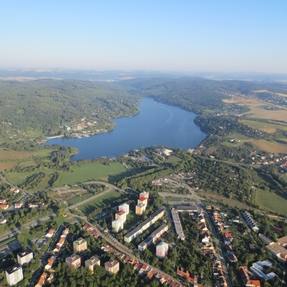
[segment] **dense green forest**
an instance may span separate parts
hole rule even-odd
[[[62,133],[64,125],[70,125],[72,121],[76,121],[85,117],[97,123],[99,128],[105,127],[112,123],[112,119],[125,115],[129,115],[136,112],[136,97],[130,95],[122,88],[112,83],[80,81],[74,80],[36,80],[34,81],[0,81],[0,133],[1,137],[13,137],[16,133],[19,136],[25,134],[32,137],[36,135],[53,135]]]
[[[246,81],[226,80],[222,81],[190,77],[166,78],[168,77],[153,77],[155,78],[140,79],[136,79],[124,82],[121,84],[127,87],[130,91],[141,95],[142,96],[148,96],[165,103],[178,106],[185,109],[193,111],[200,114],[204,112],[210,113],[219,112],[230,109],[230,106],[224,105],[223,100],[230,97],[232,95],[245,95],[249,96],[253,95],[254,90],[264,89],[279,92],[283,92],[287,90],[286,84],[282,83],[275,83],[253,82]],[[244,108],[231,105],[231,108],[243,111]]]

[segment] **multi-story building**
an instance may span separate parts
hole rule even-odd
[[[259,232],[259,226],[258,228],[257,224],[250,213],[248,211],[244,211],[243,214],[243,216],[248,226],[255,232]]]
[[[138,199],[136,207],[135,212],[137,215],[142,215],[145,211],[147,207],[149,197],[149,193],[147,192],[142,192],[141,194],[140,192]]]
[[[159,243],[156,247],[156,256],[160,258],[162,258],[166,257],[166,256],[168,252],[169,247],[168,244],[162,241],[162,242]]]
[[[161,208],[150,216],[149,218],[144,221],[124,236],[124,241],[128,243],[132,241],[135,238],[146,230],[161,218],[163,217],[165,212],[164,208]]]
[[[105,267],[106,271],[107,271],[113,274],[117,274],[119,272],[120,268],[119,262],[116,260],[111,260],[105,263]]]
[[[30,263],[33,258],[33,252],[29,250],[24,250],[26,251],[23,251],[17,254],[17,260],[20,265],[22,265]]]
[[[117,220],[113,220],[112,223],[112,227],[113,231],[117,233],[124,228],[124,221],[123,221],[120,219],[115,219]]]
[[[118,210],[115,214],[115,218],[116,220],[120,220],[124,222],[126,221],[127,213],[123,210]]]
[[[138,203],[136,206],[136,207],[135,211],[136,215],[141,215],[145,212],[146,208],[146,207],[147,206],[142,203]]]
[[[117,233],[118,232],[124,228],[124,223],[126,222],[127,216],[129,213],[129,206],[127,203],[121,204],[123,205],[118,206],[118,209],[116,213],[115,214],[115,220],[112,221],[112,227],[113,231]]]
[[[73,242],[73,247],[74,253],[79,253],[84,251],[87,250],[87,241],[85,239],[81,238],[77,239],[77,240]]]
[[[184,233],[180,219],[178,212],[175,208],[172,208],[171,213],[175,229],[176,232],[179,239],[184,240],[185,240],[185,236]]]
[[[277,242],[271,242],[271,243],[267,245],[267,249],[281,261],[286,262],[287,262],[287,236],[285,236],[283,237],[278,239]]]
[[[81,257],[79,256],[80,255],[75,254],[71,255],[72,256],[66,258],[66,263],[70,268],[77,269],[81,267]]]
[[[124,211],[128,216],[129,212],[129,204],[125,203],[124,203],[120,205],[119,204],[118,210],[120,211]]]
[[[150,245],[156,242],[164,233],[168,231],[168,225],[164,224],[163,224],[154,231],[143,241],[138,245],[138,249],[141,251],[143,251]]]
[[[20,265],[16,265],[16,266],[9,268],[5,271],[6,279],[9,286],[13,286],[17,284],[21,281],[23,280],[23,271],[21,266]]]
[[[100,266],[100,259],[96,256],[92,256],[91,258],[85,261],[85,266],[89,271],[93,273],[94,271],[95,266]]]

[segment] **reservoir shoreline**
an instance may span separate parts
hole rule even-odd
[[[138,112],[132,116],[122,117],[115,120],[113,129],[100,133],[86,137],[76,138],[58,136],[51,138],[47,138],[46,145],[57,145],[76,148],[79,152],[71,158],[74,160],[92,160],[104,157],[112,158],[125,154],[131,150],[159,146],[165,146],[169,148],[176,148],[185,149],[197,147],[207,136],[194,121],[197,116],[197,114],[183,109],[179,107],[159,102],[151,98],[144,98],[139,104]]]

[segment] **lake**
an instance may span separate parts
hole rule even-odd
[[[56,138],[48,140],[48,145],[58,145],[74,147],[78,149],[78,153],[71,159],[75,160],[80,160],[95,159],[101,157],[114,157],[125,154],[131,150],[154,146],[164,146],[172,148],[177,148],[186,149],[196,147],[206,136],[194,122],[196,114],[184,110],[177,107],[157,102],[150,98],[145,98],[140,102],[139,113],[133,117],[115,119],[116,127],[110,132],[82,138]]]

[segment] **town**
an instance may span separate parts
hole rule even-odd
[[[287,236],[276,218],[272,222],[275,233],[266,232],[263,216],[251,210],[241,210],[210,202],[192,194],[197,193],[187,183],[191,185],[194,174],[175,174],[168,180],[159,179],[152,183],[160,188],[170,185],[171,190],[179,183],[181,190],[186,189],[182,194],[183,198],[172,192],[168,193],[169,200],[165,201],[152,191],[121,190],[116,187],[111,187],[119,193],[119,198],[113,202],[109,201],[101,208],[101,212],[95,218],[80,210],[81,202],[73,206],[69,206],[63,210],[64,217],[60,224],[53,216],[31,224],[31,235],[24,245],[25,240],[17,239],[17,228],[14,233],[1,238],[1,265],[7,286],[14,286],[26,282],[24,286],[33,286],[38,287],[59,284],[61,268],[73,274],[78,270],[85,269],[88,277],[95,278],[104,271],[108,276],[117,277],[129,265],[145,283],[152,282],[165,286],[217,286],[221,287],[242,286],[250,287],[267,286],[285,286],[287,257]],[[12,186],[9,191],[19,200],[20,193],[23,204],[9,205],[5,199],[1,199],[1,226],[8,224],[4,216],[19,210],[44,210],[48,203],[43,199],[34,197],[31,201],[24,191]],[[181,252],[187,248],[190,253],[186,253],[186,258],[182,258]],[[33,264],[39,265],[34,272],[30,271]],[[201,269],[194,267],[202,261]],[[175,196],[171,202],[169,198]]]

